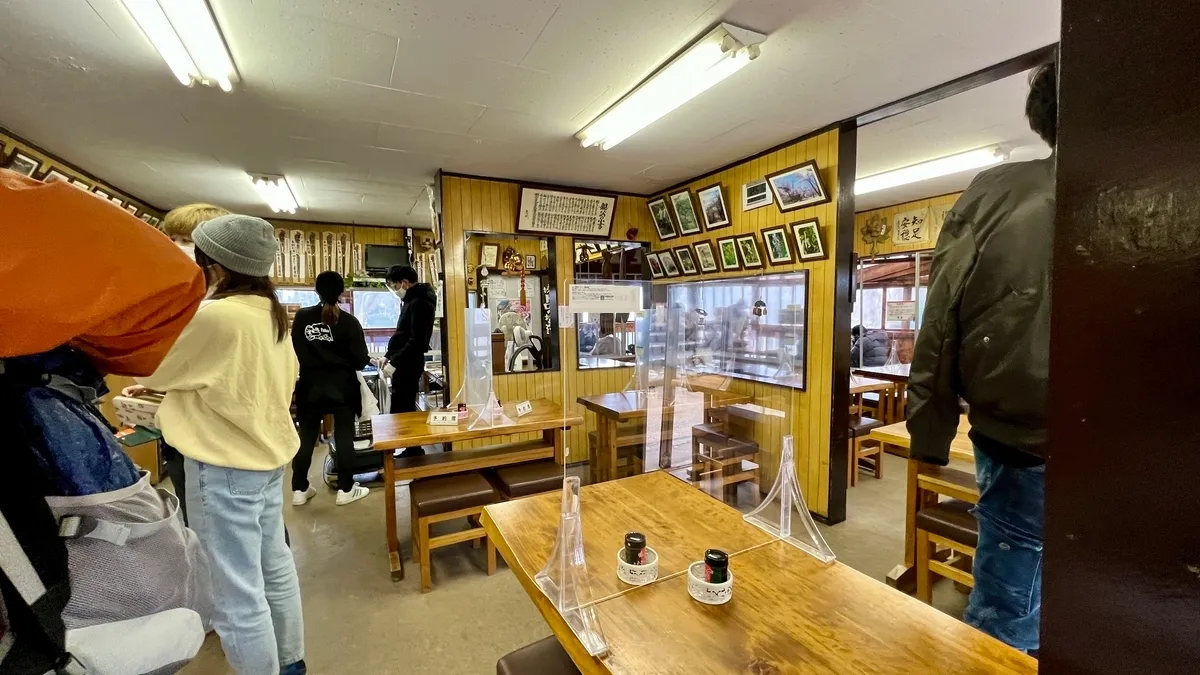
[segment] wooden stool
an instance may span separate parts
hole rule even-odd
[[[884,426],[884,422],[871,418],[858,415],[852,415],[849,420],[848,465],[848,484],[852,487],[857,485],[859,464],[860,459],[869,459],[872,463],[868,466],[873,471],[876,478],[881,480],[883,460],[882,443],[869,439],[870,431]]]
[[[758,444],[754,440],[737,438],[729,432],[729,425],[722,423],[706,423],[692,426],[693,451],[692,456],[692,468],[688,478],[693,485],[699,487],[704,480],[713,480],[727,502],[735,500],[737,484],[748,481],[760,482],[760,469],[757,462]]]
[[[489,471],[488,478],[506,500],[514,499],[540,493],[561,490],[564,478],[564,467],[552,460],[513,465]]]
[[[478,471],[435,478],[416,480],[410,485],[413,531],[413,557],[420,562],[422,593],[432,589],[430,557],[431,550],[471,540],[477,548],[482,538],[487,542],[487,574],[494,574],[496,566],[496,553],[494,544],[478,524],[478,517],[485,505],[498,501],[498,495],[489,482]],[[473,526],[467,530],[430,538],[430,526],[434,523],[465,517]]]
[[[921,508],[916,517],[917,548],[916,559],[917,589],[916,598],[931,604],[934,575],[942,576],[968,587],[973,587],[973,574],[955,566],[960,562],[953,560],[942,561],[935,557],[935,546],[941,545],[962,556],[974,558],[978,540],[978,531],[976,519],[969,511],[973,504],[955,498]]]
[[[555,637],[551,636],[521,648],[502,657],[497,663],[497,675],[578,675],[580,672]]]
[[[643,473],[643,458],[641,450],[645,443],[644,431],[640,428],[621,428],[617,436],[617,474],[612,479],[620,478]],[[599,442],[598,431],[588,432],[589,456],[589,462],[594,459]]]

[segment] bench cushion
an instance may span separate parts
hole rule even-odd
[[[977,547],[978,539],[977,519],[968,511],[973,505],[962,500],[952,499],[924,507],[916,515],[916,524],[917,528],[943,537],[950,540],[973,548]]]
[[[508,498],[517,498],[529,495],[561,489],[563,483],[564,467],[551,460],[509,466],[498,469],[493,472],[495,486]]]
[[[419,516],[429,516],[488,504],[497,501],[497,496],[491,484],[477,471],[441,477],[417,480],[412,483],[410,487],[412,500]]]
[[[497,675],[576,675],[580,673],[566,652],[555,637],[552,636],[521,648],[502,657],[497,663]]]
[[[852,438],[857,438],[869,434],[871,430],[885,426],[884,422],[869,417],[857,415],[851,415],[849,418],[849,430]]]

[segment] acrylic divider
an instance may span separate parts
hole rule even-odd
[[[511,423],[495,393],[493,382],[491,323],[487,308],[469,308],[463,311],[466,341],[465,375],[463,387],[459,395],[455,397],[454,403],[464,403],[468,411],[468,429],[475,429]]]

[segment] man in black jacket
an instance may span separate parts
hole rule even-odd
[[[960,396],[968,402],[980,497],[974,512],[980,533],[973,568],[974,584],[964,621],[1023,651],[1035,652],[1039,645],[1045,450],[1047,435],[1048,357],[1050,313],[1049,273],[1054,232],[1055,194],[1055,156],[1046,159],[1003,165],[979,174],[948,214],[937,243],[923,324],[916,343],[908,390],[907,427],[911,435],[911,457],[944,466],[948,462],[950,442],[957,432]],[[1031,78],[1026,113],[1032,129],[1054,148],[1057,118],[1056,73],[1053,65],[1039,68]]]
[[[863,336],[864,329],[862,325],[856,325],[852,330],[851,367],[860,367],[883,366],[887,362],[890,339],[886,331],[874,329],[867,330]]]
[[[390,267],[385,280],[388,288],[403,301],[395,333],[389,341],[386,358],[394,369],[391,385],[392,393],[390,413],[415,412],[420,382],[424,372],[425,354],[429,350],[437,299],[436,292],[429,284],[419,283],[416,271],[411,267],[398,265]],[[425,454],[422,447],[412,447],[405,450],[400,456],[413,456]]]

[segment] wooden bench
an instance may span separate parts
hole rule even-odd
[[[478,518],[484,506],[499,500],[499,496],[489,482],[477,471],[414,481],[410,489],[410,504],[413,529],[413,557],[421,564],[421,589],[424,594],[432,589],[431,564],[431,553],[433,549],[470,541],[478,548],[480,539],[487,540],[487,574],[494,574],[496,567],[496,553],[494,543],[487,539],[485,531],[479,525]],[[472,526],[468,529],[439,536],[431,536],[430,528],[434,523],[466,517]]]
[[[398,458],[393,459],[396,480],[413,480],[530,462],[554,457],[555,449],[554,444],[542,439],[502,444],[480,448],[427,454],[423,456]]]
[[[689,475],[690,482],[698,488],[703,482],[711,481],[714,489],[719,489],[725,501],[736,502],[736,484],[747,481],[759,482],[760,474],[758,460],[759,445],[751,439],[738,438],[726,423],[706,423],[692,426],[692,466]]]
[[[644,430],[640,426],[632,428],[626,428],[620,427],[616,438],[617,472],[612,478],[619,478],[643,473],[643,460],[642,449],[645,444],[645,437]],[[599,444],[599,432],[593,431],[588,433],[589,461],[591,463],[596,454]]]

